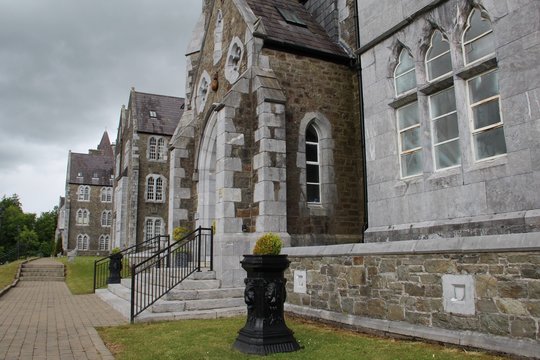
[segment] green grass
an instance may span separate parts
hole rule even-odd
[[[74,295],[86,294],[93,293],[93,281],[94,261],[102,257],[82,256],[78,256],[71,262],[67,261],[67,256],[57,259],[66,265],[66,283],[68,287]]]
[[[258,356],[248,356],[231,348],[239,330],[245,323],[244,317],[214,320],[191,320],[145,324],[139,324],[102,328],[98,329],[100,335],[117,360],[127,359],[131,360],[144,359],[217,359],[221,360],[254,359],[262,359]],[[338,360],[343,359],[375,359],[379,360],[392,359],[406,360],[437,359],[465,359],[484,360],[501,358],[478,352],[472,352],[419,342],[395,340],[368,336],[315,323],[294,319],[288,319],[287,324],[295,333],[295,337],[304,348],[297,352],[271,355],[272,359]]]
[[[8,264],[0,265],[0,290],[11,284],[12,284],[13,281],[17,272],[19,265],[25,260],[17,260],[19,261],[15,261]]]

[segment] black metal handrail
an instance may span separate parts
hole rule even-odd
[[[157,252],[158,252],[164,247],[161,243],[166,243],[168,247],[170,244],[170,237],[167,235],[158,235],[141,243],[133,245],[120,251],[123,256],[121,275],[122,278],[126,278],[130,276],[130,263],[136,262],[140,259],[135,254],[139,254],[141,258],[147,255],[152,255]],[[109,267],[110,259],[111,255],[94,261],[94,281],[93,290],[107,286],[110,274]]]
[[[195,272],[200,272],[202,267],[213,271],[213,229],[200,227],[188,234],[180,240],[163,249],[147,259],[131,266],[131,304],[130,319],[133,323],[134,318]]]
[[[0,255],[0,265],[9,262],[17,260],[28,255],[27,246],[23,244],[18,243],[15,247],[5,252],[1,252]]]

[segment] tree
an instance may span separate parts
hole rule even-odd
[[[19,245],[21,249],[24,249],[24,252],[28,254],[36,254],[40,252],[40,246],[39,239],[37,233],[32,229],[28,229],[25,225],[23,229],[18,235]]]
[[[35,223],[35,230],[38,236],[42,251],[42,255],[50,255],[55,247],[55,233],[57,222],[58,207],[57,206],[52,210],[47,212],[43,212],[37,219]]]
[[[34,229],[35,221],[35,214],[29,213],[25,214],[22,209],[19,197],[15,194],[8,198],[5,195],[0,202],[0,246],[3,246],[7,250],[15,246],[20,233],[25,227],[28,229]]]

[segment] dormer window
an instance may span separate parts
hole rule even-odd
[[[157,114],[156,111],[151,111],[153,110],[149,111],[150,117],[153,118],[157,118]]]

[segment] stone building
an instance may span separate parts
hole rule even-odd
[[[179,121],[184,109],[184,99],[175,97],[137,92],[132,88],[127,108],[122,107],[116,143],[114,191],[113,232],[113,246],[123,248],[167,232],[169,195],[169,145],[170,139]]]
[[[113,176],[114,162],[113,147],[110,142],[107,132],[104,132],[100,143],[96,149],[89,150],[89,154],[69,153],[67,170],[65,202],[64,206],[65,226],[63,230],[67,240],[63,245],[66,252],[76,249],[78,255],[101,255],[108,254],[110,247],[112,216]]]
[[[288,245],[316,245],[358,242],[362,241],[364,209],[361,135],[359,117],[359,95],[353,48],[356,44],[354,10],[348,2],[338,0],[335,19],[326,17],[323,9],[308,1],[304,6],[297,1],[283,0],[258,1],[254,0],[208,1],[203,1],[203,11],[188,52],[186,109],[171,141],[171,209],[169,227],[215,227],[215,265],[218,277],[224,287],[242,285],[246,273],[238,266],[242,255],[250,252],[256,239],[264,232],[279,233]],[[337,26],[338,18],[344,26]]]
[[[416,337],[532,357],[540,355],[540,132],[540,2],[535,0],[514,1],[510,0],[357,0],[359,45],[356,51],[361,76],[362,122],[364,129],[368,224],[363,243],[320,247],[296,247],[285,249],[292,261],[288,286],[288,311],[342,323],[372,332]],[[320,4],[332,1],[307,1]]]

